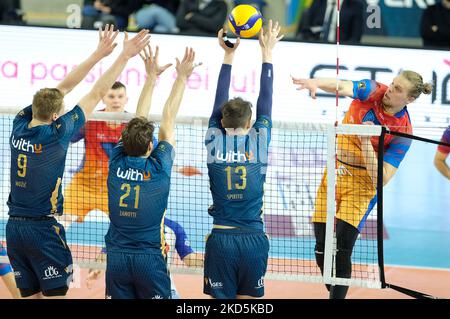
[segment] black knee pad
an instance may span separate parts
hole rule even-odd
[[[22,298],[26,298],[36,294],[40,292],[40,289],[38,288],[28,288],[26,289],[19,289],[20,293]]]
[[[66,295],[69,287],[67,286],[62,286],[64,287],[60,287],[43,291],[42,292],[43,295],[47,297],[64,296]]]
[[[314,229],[315,239],[316,241],[315,250],[323,253],[325,244],[325,236],[326,224],[324,223],[313,223]]]
[[[336,275],[337,277],[346,278],[351,278],[352,268],[351,258],[352,252],[351,250],[343,249],[338,249],[336,256]]]

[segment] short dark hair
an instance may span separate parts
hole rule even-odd
[[[235,129],[240,128],[245,128],[247,123],[252,116],[252,105],[250,102],[246,101],[239,97],[237,97],[230,100],[223,105],[221,109],[223,121],[224,128],[231,128]]]
[[[153,139],[154,123],[149,121],[144,117],[136,117],[131,120],[126,126],[122,133],[122,140],[124,148],[128,156],[138,157],[146,154],[148,150],[148,146]]]
[[[118,81],[117,81],[112,85],[111,89],[116,90],[122,88],[125,90],[126,90],[126,86],[122,83]]]

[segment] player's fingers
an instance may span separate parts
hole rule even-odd
[[[159,56],[159,46],[156,46],[155,53],[153,57],[154,57],[154,60],[157,60]]]
[[[110,27],[109,34],[109,38],[111,35],[114,31],[114,24],[111,24]]]
[[[236,43],[234,45],[234,50],[235,48],[235,51],[240,44],[240,38],[239,36],[236,40]]]
[[[194,62],[196,53],[195,52],[192,47],[191,49],[191,57],[189,61],[191,63],[193,63]]]
[[[160,75],[162,73],[171,66],[172,66],[172,63],[168,63],[170,64],[167,64],[161,68]]]
[[[113,35],[111,39],[111,42],[113,42],[116,38],[120,32],[118,31],[120,30],[116,30]]]

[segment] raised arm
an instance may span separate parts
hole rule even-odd
[[[435,155],[434,162],[435,167],[437,168],[440,173],[448,179],[450,179],[450,167],[447,165],[446,160],[448,156],[448,153],[443,153],[438,150]]]
[[[377,187],[378,176],[377,165],[378,161],[377,154],[373,148],[372,144],[369,136],[365,136],[360,137],[361,143],[361,149],[366,169],[373,183],[374,187]],[[397,170],[397,168],[383,160],[382,166],[383,164],[383,186],[387,184],[395,174]]]
[[[136,116],[148,117],[151,105],[152,96],[156,81],[158,76],[164,72],[168,68],[173,64],[167,64],[161,67],[158,63],[159,49],[157,45],[154,56],[152,49],[149,44],[143,51],[140,55],[143,60],[145,65],[147,78],[142,89],[139,99],[136,111]]]
[[[107,92],[123,70],[129,59],[130,59],[139,53],[143,48],[149,44],[150,35],[148,35],[149,30],[142,30],[132,39],[128,40],[128,35],[125,31],[125,39],[123,43],[123,50],[109,69],[99,78],[90,92],[80,100],[78,104],[83,110],[87,118],[93,111],[95,107]]]
[[[99,29],[99,43],[97,49],[84,61],[74,69],[58,84],[57,89],[64,95],[65,95],[72,91],[86,76],[89,72],[95,65],[99,61],[112,53],[117,44],[113,42],[117,36],[119,32],[118,31],[114,32],[113,30],[114,26],[105,25],[104,30]]]
[[[175,131],[175,119],[181,103],[187,80],[192,73],[194,68],[194,63],[195,53],[192,48],[186,48],[185,54],[183,60],[180,62],[177,57],[176,62],[177,77],[174,83],[170,94],[165,104],[159,131],[159,141],[165,141],[174,146],[175,142],[174,129]]]
[[[219,75],[214,104],[213,110],[210,118],[221,118],[221,106],[228,101],[229,95],[229,91],[231,79],[231,69],[234,58],[234,54],[236,50],[240,43],[240,38],[237,39],[236,43],[230,45],[234,47],[230,47],[225,43],[226,39],[226,29],[221,29],[218,33],[218,40],[220,45],[224,51],[224,57],[222,66]]]
[[[308,89],[311,93],[311,97],[316,100],[316,92],[318,88],[326,92],[331,93],[336,93],[336,79],[330,78],[318,78],[308,79],[296,78],[292,77],[293,83],[300,86],[296,90]],[[339,80],[338,94],[341,96],[353,97],[353,82],[348,80]]]
[[[277,21],[274,25],[272,20],[269,21],[267,30],[261,29],[259,36],[259,42],[262,54],[262,66],[260,82],[260,90],[257,102],[257,118],[260,116],[266,116],[271,118],[272,110],[273,81],[273,79],[272,51],[278,41],[279,41],[285,36],[283,35],[278,36],[281,29]]]

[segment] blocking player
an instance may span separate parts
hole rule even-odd
[[[208,212],[213,218],[213,228],[207,240],[205,250],[204,283],[204,293],[214,298],[249,298],[262,297],[264,293],[264,277],[267,269],[269,241],[265,233],[262,216],[263,196],[263,188],[266,176],[268,149],[271,133],[271,123],[273,80],[272,51],[276,44],[284,36],[279,36],[280,26],[270,20],[266,29],[260,31],[259,42],[262,54],[262,66],[259,97],[257,103],[256,122],[251,126],[252,109],[251,103],[240,98],[228,99],[232,65],[235,51],[239,45],[239,38],[233,48],[228,47],[223,40],[224,29],[220,30],[218,34],[219,45],[225,50],[223,63],[220,71],[214,105],[205,139],[207,151],[207,164],[213,203]]]
[[[159,141],[155,150],[152,143],[154,127],[147,119],[151,102],[140,102],[151,97],[152,90],[145,85],[136,113],[137,117],[130,121],[122,133],[121,140],[114,149],[109,164],[108,187],[108,196],[110,225],[105,238],[107,257],[106,280],[106,297],[116,299],[167,299],[171,298],[170,280],[165,259],[165,242],[163,233],[164,217],[169,195],[170,179],[173,162],[175,139],[175,118],[180,106],[187,80],[193,71],[195,54],[193,50],[187,48],[182,61],[176,60],[177,77],[163,111],[163,115],[159,131]],[[154,87],[158,64],[150,62],[155,58],[150,49],[145,51],[146,66],[153,69],[146,81],[150,87]]]
[[[97,62],[111,53],[117,45],[114,41],[119,32],[113,32],[114,26],[106,26],[104,30],[99,30],[99,44],[96,51],[63,79],[56,88],[43,88],[34,95],[32,104],[18,113],[14,120],[10,141],[11,155],[11,191],[8,199],[9,217],[6,227],[6,238],[9,258],[15,273],[15,278],[22,297],[36,298],[49,297],[64,297],[67,292],[72,273],[72,257],[66,241],[64,227],[56,221],[54,217],[63,213],[63,198],[61,194],[61,183],[63,175],[67,150],[71,139],[85,123],[85,118],[88,117],[122,71],[130,58],[138,54],[149,41],[148,30],[143,30],[130,40],[126,32],[122,51],[110,68],[99,78],[90,92],[82,98],[72,110],[62,116],[64,106],[63,97],[79,84]]]

